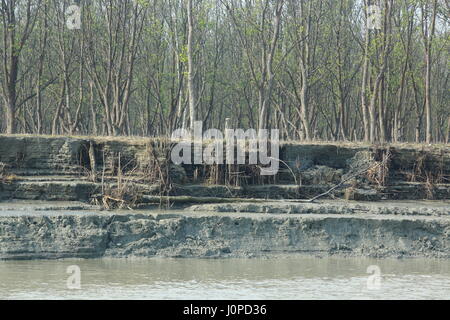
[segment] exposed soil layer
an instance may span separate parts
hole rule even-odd
[[[79,203],[15,202],[0,204],[0,259],[37,259],[119,257],[187,257],[206,258],[229,257],[260,257],[278,255],[304,254],[321,256],[328,255],[381,257],[417,257],[450,258],[450,213],[448,203],[437,202],[420,204],[414,207],[411,203],[376,205],[369,206],[363,203],[349,204],[341,202],[325,202],[318,204],[300,204],[268,203],[260,207],[254,204],[242,204],[237,206],[242,212],[231,212],[230,207],[216,206],[192,207],[182,210],[136,211],[132,213],[125,211],[108,212],[95,210]],[[254,213],[262,211],[267,213]]]
[[[105,185],[117,187],[119,179],[141,196],[183,196],[194,197],[190,202],[195,204],[197,197],[284,199],[308,199],[325,192],[337,184],[343,184],[325,197],[373,201],[381,200],[450,199],[450,145],[414,145],[373,146],[353,144],[297,144],[283,143],[280,148],[280,170],[276,176],[262,179],[258,171],[258,166],[196,165],[175,165],[168,159],[171,144],[166,145],[159,139],[137,138],[133,139],[54,137],[40,136],[0,136],[0,163],[3,169],[0,173],[0,199],[60,200],[69,201],[78,200],[89,201],[105,192]],[[389,154],[389,158],[383,168],[378,167],[353,177],[364,165],[379,164]],[[155,176],[161,170],[167,170],[167,175]]]
[[[262,179],[258,173],[258,166],[234,165],[175,165],[170,162],[167,144],[157,139],[129,139],[22,136],[0,136],[0,259],[28,259],[119,257],[256,257],[293,254],[390,257],[423,257],[450,258],[450,149],[449,145],[431,146],[397,145],[385,146],[315,144],[282,144],[280,152],[280,172],[275,176]],[[321,194],[320,202],[301,202]],[[339,198],[348,200],[331,201]]]

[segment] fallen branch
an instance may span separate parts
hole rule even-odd
[[[312,198],[307,200],[295,200],[292,202],[297,202],[312,203],[318,199],[327,195],[349,181],[356,177],[368,172],[369,171],[380,167],[386,165],[390,158],[390,154],[389,152],[385,158],[384,158],[382,162],[379,162],[374,165],[367,168],[358,172],[344,180],[327,191]]]

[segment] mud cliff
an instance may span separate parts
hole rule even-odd
[[[0,215],[0,259],[47,259],[76,257],[80,258],[115,257],[199,257],[203,258],[226,257],[254,257],[293,254],[387,257],[423,257],[450,258],[450,219],[446,217],[408,217],[341,215],[282,215],[252,214],[182,214],[178,213],[164,214],[98,214],[56,213],[51,215],[42,214],[30,215]]]
[[[89,201],[104,190],[105,184],[113,185],[124,181],[142,196],[160,195],[202,197],[284,199],[307,199],[324,192],[339,183],[346,182],[327,196],[357,200],[450,199],[450,145],[424,146],[404,145],[376,146],[345,144],[291,144],[285,143],[280,146],[280,170],[276,176],[260,178],[258,166],[240,165],[229,166],[225,165],[188,165],[176,166],[169,160],[170,146],[158,139],[82,138],[34,136],[0,136],[0,162],[10,179],[0,179],[0,199],[69,200]],[[351,179],[347,179],[370,163],[384,165]]]
[[[0,136],[0,259],[15,259],[121,257],[255,257],[292,254],[369,256],[380,257],[423,257],[450,258],[450,149],[448,145],[432,146],[399,145],[387,146],[316,144],[282,144],[280,151],[280,170],[276,176],[261,178],[255,165],[174,165],[169,158],[171,145],[161,139],[128,139],[30,136]],[[323,193],[319,201],[305,201]]]

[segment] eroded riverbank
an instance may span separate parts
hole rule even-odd
[[[377,145],[316,143],[310,144],[281,143],[280,148],[280,171],[274,176],[262,177],[260,165],[193,165],[172,163],[169,155],[174,142],[159,138],[140,138],[17,136],[0,136],[0,260],[29,259],[132,257],[237,258],[303,255],[324,256],[450,258],[450,148],[446,145]]]
[[[1,203],[0,208],[0,260],[21,259],[92,258],[107,257],[163,257],[208,258],[264,257],[293,255],[373,257],[426,257],[450,259],[450,215],[448,202],[430,202],[421,204],[428,214],[420,214],[420,206],[409,203],[385,205],[379,204],[371,208],[364,203],[328,202],[320,204],[263,204],[261,208],[273,208],[265,213],[258,212],[258,206],[252,203],[246,206],[256,210],[242,210],[243,204],[240,212],[221,212],[210,205],[203,208],[199,206],[184,209],[127,211],[100,211],[75,203],[64,204],[70,209],[62,211],[63,205],[27,202]],[[283,213],[279,208],[298,208],[298,212]]]

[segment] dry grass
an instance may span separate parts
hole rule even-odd
[[[141,205],[144,197],[143,193],[142,186],[159,185],[159,191],[160,205],[171,205],[164,199],[168,199],[173,187],[171,182],[170,169],[170,159],[171,145],[168,140],[161,139],[157,141],[147,141],[146,145],[147,161],[144,166],[137,165],[135,159],[129,160],[125,160],[121,153],[115,154],[107,154],[103,153],[103,168],[101,173],[92,171],[92,167],[96,170],[95,158],[91,150],[90,163],[91,170],[86,170],[86,176],[97,181],[101,181],[101,193],[93,196],[94,203],[101,206],[106,209],[121,209],[125,208],[132,209]]]
[[[418,182],[423,184],[426,197],[428,200],[432,200],[436,198],[436,187],[438,184],[442,184],[450,182],[450,177],[445,174],[444,159],[442,152],[440,157],[425,150],[421,150],[413,166],[412,170],[408,171],[403,171],[401,172],[406,178],[408,182],[414,183]]]
[[[447,179],[444,173],[444,162],[443,155],[438,160],[436,156],[432,155],[428,152],[422,151],[415,161],[413,168],[410,172],[402,172],[406,175],[409,182],[423,182],[444,183]]]
[[[138,205],[142,198],[142,193],[139,189],[137,180],[130,177],[135,175],[137,168],[126,173],[124,173],[121,160],[121,156],[119,153],[118,158],[117,176],[106,178],[103,169],[101,180],[101,193],[93,196],[93,202],[97,205],[99,205],[108,210],[115,209],[132,209]],[[93,172],[88,172],[90,177],[94,176]]]
[[[164,206],[171,207],[169,197],[173,187],[171,179],[171,154],[173,146],[169,139],[162,139],[150,140],[146,145],[148,158],[148,162],[144,169],[144,177],[148,183],[159,185],[160,206]]]
[[[381,150],[377,150],[378,155],[376,156],[379,158],[378,161],[375,161],[375,165],[369,168],[366,174],[367,177],[370,182],[377,185],[379,187],[383,187],[387,185],[390,170],[390,166],[392,155],[390,148],[387,148],[385,151]]]
[[[231,187],[237,187],[256,184],[260,185],[276,183],[277,175],[270,175],[264,176],[260,173],[264,168],[259,164],[250,164],[250,157],[251,153],[257,151],[250,148],[253,145],[248,141],[243,141],[243,143],[234,146],[234,155],[241,153],[245,164],[238,164],[237,157],[234,158],[234,163],[226,159],[227,150],[226,144],[224,142],[223,156],[224,164],[202,165],[194,171],[194,180],[198,180],[200,176],[203,177],[206,184],[213,185],[223,185]],[[295,175],[285,162],[279,159],[271,158],[271,161],[277,161],[281,165],[285,165],[294,176],[294,180],[296,181]],[[270,145],[269,143],[267,153],[271,154]],[[211,141],[206,142],[210,143]]]

